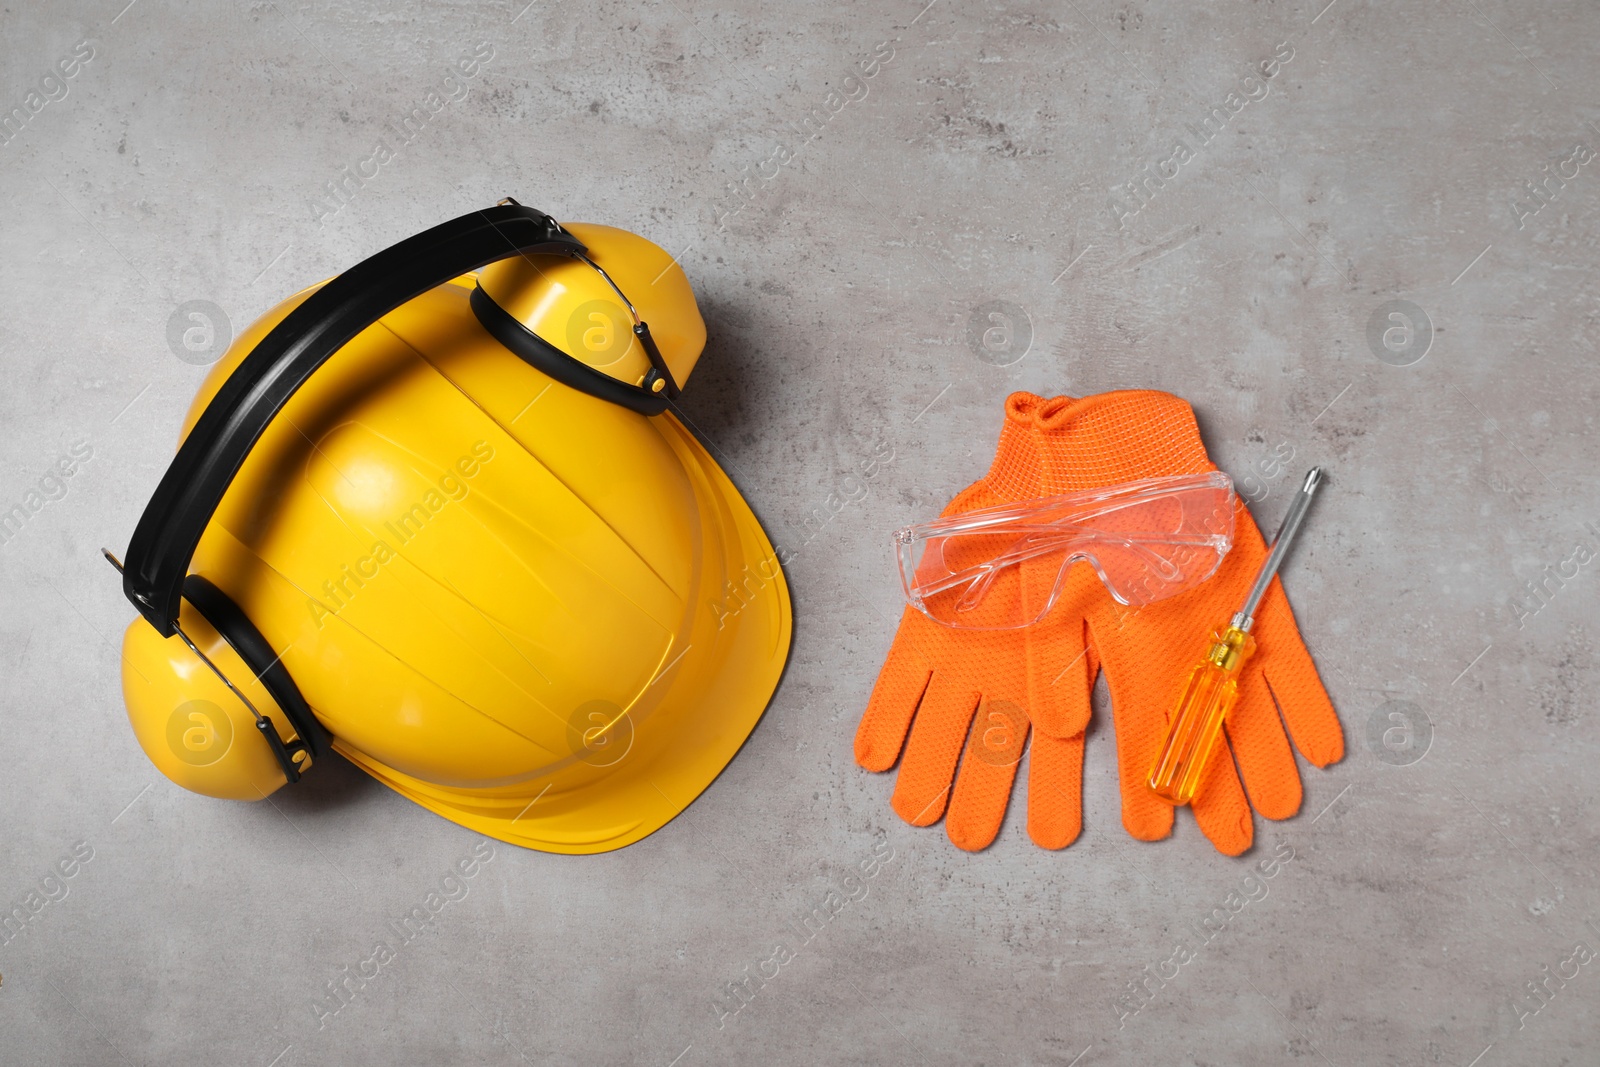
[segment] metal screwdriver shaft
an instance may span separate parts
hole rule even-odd
[[[1206,657],[1191,672],[1170,720],[1167,736],[1150,771],[1148,786],[1158,797],[1178,806],[1192,800],[1222,733],[1223,724],[1236,699],[1239,672],[1256,647],[1250,634],[1256,609],[1287,553],[1322,477],[1321,468],[1312,468],[1291,504],[1269,552],[1244,603],[1226,628],[1214,632]]]
[[[1303,520],[1313,495],[1320,484],[1322,473],[1321,468],[1312,468],[1285,516],[1268,555],[1243,605],[1233,618],[1231,624],[1248,632],[1253,622],[1254,612],[1272,579],[1276,574]]]

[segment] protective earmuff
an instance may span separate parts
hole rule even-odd
[[[124,593],[150,626],[165,639],[177,635],[248,708],[289,783],[297,782],[310,762],[330,751],[332,738],[318,720],[277,653],[236,602],[205,577],[187,572],[204,533],[249,454],[275,416],[325,361],[368,326],[420,294],[494,262],[521,255],[556,254],[580,260],[599,272],[633,316],[633,331],[651,365],[640,384],[622,381],[592,367],[538,336],[476,287],[469,304],[482,326],[509,351],[562,384],[646,415],[659,414],[678,387],[645,322],[609,275],[588,257],[586,246],[548,215],[506,199],[496,206],[451,220],[379,252],[326,283],[292,311],[257,344],[222,385],[193,426],[158,485],[136,527],[123,562],[104,552],[121,573]],[[186,600],[226,641],[284,712],[299,738],[287,743],[268,719],[179,626],[181,600]]]

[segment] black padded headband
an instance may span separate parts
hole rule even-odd
[[[205,409],[159,483],[134,532],[124,561],[123,592],[164,638],[175,635],[185,577],[201,537],[246,458],[277,413],[323,363],[360,332],[398,306],[459,276],[514,255],[541,253],[583,256],[587,248],[543,212],[511,203],[461,216],[403,241],[363,261],[327,283],[287,315],[240,363]]]

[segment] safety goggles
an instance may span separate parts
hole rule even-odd
[[[1235,494],[1230,477],[1220,471],[1203,474],[1151,479],[980,510],[903,528],[894,534],[907,602],[938,623],[955,628],[991,630],[1022,628],[1042,620],[1057,601],[1072,563],[1087,561],[1119,604],[1140,606],[1180,594],[1211,577],[1233,544]]]

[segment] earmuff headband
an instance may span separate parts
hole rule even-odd
[[[200,539],[245,460],[276,414],[330,356],[382,316],[426,291],[493,262],[521,254],[549,253],[581,257],[587,248],[542,212],[513,203],[463,215],[405,240],[365,260],[333,279],[288,314],[240,363],[202,413],[158,485],[135,530],[124,561],[123,590],[140,613],[164,638],[175,635],[185,577]]]

